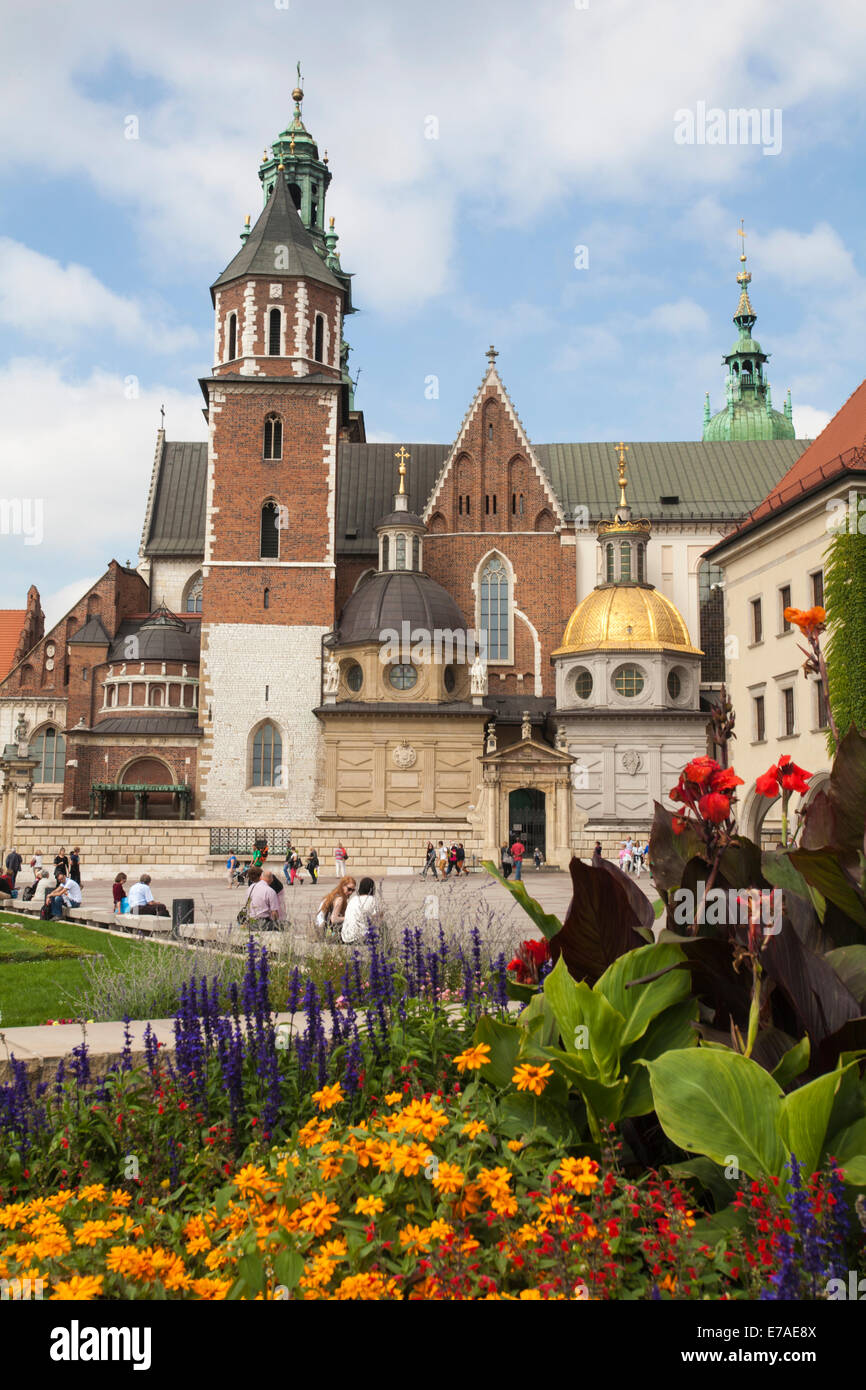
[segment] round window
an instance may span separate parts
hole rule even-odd
[[[398,690],[406,690],[412,688],[416,683],[418,674],[416,668],[410,664],[396,664],[391,666],[389,674],[389,680],[392,687]]]
[[[357,663],[351,663],[348,667],[345,674],[346,683],[349,689],[353,692],[359,692],[363,683],[363,674],[361,666]]]
[[[593,686],[593,678],[591,673],[586,669],[581,669],[577,674],[575,681],[575,689],[577,696],[581,699],[585,700],[589,698],[592,692]]]
[[[617,693],[626,698],[636,697],[642,690],[644,686],[644,679],[643,674],[637,666],[631,665],[625,665],[618,669],[614,677],[614,685]]]
[[[677,700],[681,694],[682,688],[682,682],[677,670],[672,670],[668,673],[667,680],[667,686],[668,692],[672,700]]]
[[[453,665],[447,665],[444,670],[444,686],[447,693],[452,693],[456,686],[456,673]]]

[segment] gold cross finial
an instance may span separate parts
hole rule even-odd
[[[618,480],[620,488],[620,499],[619,504],[621,508],[627,506],[626,490],[627,484],[625,455],[629,450],[629,446],[622,442],[614,446],[617,453],[619,461],[618,468]]]
[[[494,367],[495,361],[499,354],[492,344],[491,344],[486,353],[490,367]]]
[[[402,444],[401,449],[395,452],[395,457],[399,458],[399,469],[400,483],[398,491],[399,495],[405,495],[406,490],[405,485],[406,465],[406,461],[411,455]]]

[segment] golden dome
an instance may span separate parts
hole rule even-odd
[[[676,606],[654,589],[635,585],[611,585],[595,589],[582,600],[569,619],[561,645],[553,655],[602,650],[672,651],[689,654],[701,655],[700,650],[692,646],[686,624]]]

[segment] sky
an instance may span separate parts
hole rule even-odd
[[[725,403],[722,355],[733,343],[741,217],[745,223],[751,295],[777,409],[791,387],[797,435],[813,438],[863,378],[866,265],[863,252],[866,34],[860,0],[820,7],[802,0],[728,0],[724,7],[688,0],[470,0],[441,0],[436,4],[294,0],[79,1],[68,6],[33,0],[5,11],[0,114],[0,607],[23,608],[29,584],[38,585],[50,624],[116,559],[136,562],[162,404],[168,439],[205,439],[199,378],[212,369],[213,325],[209,286],[237,251],[244,215],[261,211],[260,155],[291,119],[296,61],[302,62],[305,124],[328,155],[333,178],[327,200],[358,311],[346,325],[369,440],[449,442],[456,436],[495,343],[502,377],[532,442],[699,439],[707,390],[715,411]],[[730,112],[758,110],[762,125],[744,130]]]

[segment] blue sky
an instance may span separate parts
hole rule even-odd
[[[706,389],[716,410],[723,402],[722,354],[733,341],[739,218],[745,217],[753,299],[777,407],[791,386],[798,434],[812,438],[864,376],[863,113],[860,95],[866,43],[859,2],[838,0],[829,11],[795,0],[699,5],[690,0],[572,0],[426,5],[265,0],[132,4],[85,1],[65,8],[39,1],[6,14],[0,161],[0,424],[5,498],[42,500],[42,538],[2,534],[0,606],[19,607],[34,581],[53,620],[112,558],[136,559],[161,402],[170,438],[205,438],[197,378],[211,370],[212,321],[208,286],[235,253],[244,215],[262,207],[257,161],[291,115],[296,60],[303,62],[304,120],[330,158],[333,180],[328,199],[359,311],[346,326],[369,436],[397,441],[453,439],[495,342],[503,378],[532,440],[697,439]],[[696,112],[757,107],[782,137],[778,154],[734,140],[727,121],[723,143],[677,143],[675,112]],[[424,395],[428,376],[439,377],[438,400]],[[587,266],[575,266],[575,247],[586,247]],[[124,138],[134,115],[139,138]]]

